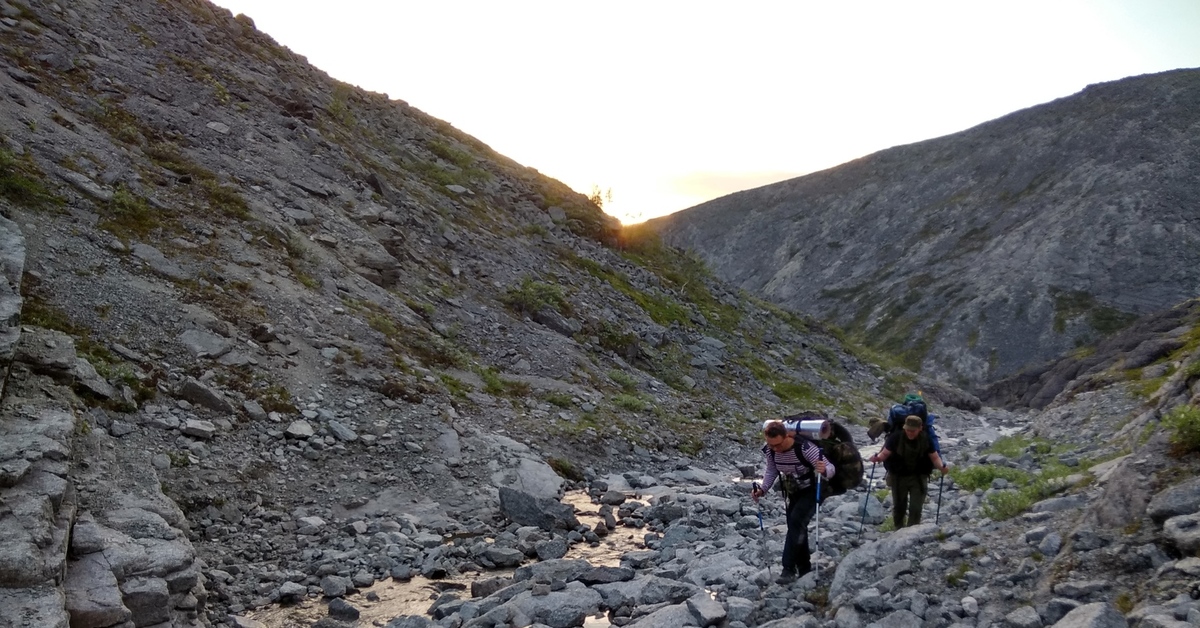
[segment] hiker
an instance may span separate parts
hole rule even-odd
[[[787,528],[782,557],[782,572],[776,583],[787,584],[810,571],[812,567],[807,528],[817,506],[816,472],[822,474],[825,479],[833,478],[836,471],[834,465],[825,461],[820,448],[807,438],[790,433],[781,421],[773,421],[766,424],[763,432],[766,443],[763,448],[765,463],[762,486],[752,488],[751,497],[756,503],[779,480],[784,494]]]
[[[940,454],[940,441],[934,426],[937,416],[929,411],[920,391],[913,393],[907,393],[902,402],[891,406],[885,419],[871,419],[867,434],[873,444],[880,435],[888,435],[898,432],[905,419],[912,415],[918,416],[923,422],[927,436],[930,440],[934,450]]]
[[[924,421],[914,414],[905,418],[902,430],[892,433],[885,442],[883,449],[868,459],[872,462],[882,462],[887,472],[887,482],[893,493],[894,508],[893,513],[894,528],[898,529],[920,523],[923,506],[927,497],[929,477],[934,469],[939,469],[944,476],[950,467],[941,459],[939,452],[935,450],[924,430]]]

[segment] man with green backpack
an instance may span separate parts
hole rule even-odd
[[[910,415],[905,419],[901,430],[891,434],[880,451],[869,459],[872,463],[883,462],[887,473],[887,482],[893,493],[893,522],[896,529],[919,524],[921,520],[922,510],[928,494],[928,480],[933,470],[938,469],[944,476],[949,468],[924,432],[924,421],[916,415]]]
[[[871,419],[867,434],[873,442],[882,435],[890,435],[900,431],[907,417],[916,416],[923,421],[923,430],[928,438],[934,450],[940,453],[940,441],[934,426],[937,416],[928,411],[928,407],[920,391],[906,393],[902,402],[892,405],[885,420]]]

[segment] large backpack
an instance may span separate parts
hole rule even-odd
[[[861,455],[856,446],[848,429],[836,421],[827,419],[823,414],[810,412],[783,418],[785,426],[803,420],[815,419],[828,420],[831,426],[831,434],[829,438],[819,439],[812,439],[800,431],[796,431],[796,438],[803,438],[819,446],[827,460],[834,465],[835,473],[833,478],[823,482],[822,497],[840,495],[860,485],[864,476],[864,467]],[[803,456],[798,457],[807,463]]]
[[[936,415],[928,412],[927,405],[918,394],[907,394],[903,403],[894,404],[888,412],[886,432],[890,433],[903,427],[904,420],[907,416],[914,415],[919,417],[923,420],[926,432],[935,451],[940,452],[940,442],[934,427]]]

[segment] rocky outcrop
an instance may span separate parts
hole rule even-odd
[[[1191,299],[1168,309],[1144,317],[1126,329],[1098,343],[1093,350],[1026,368],[1014,375],[992,383],[980,392],[982,399],[992,406],[1044,408],[1059,397],[1104,387],[1128,377],[1127,373],[1136,372],[1148,379],[1160,378],[1170,367],[1166,359],[1187,344],[1187,339],[1200,325],[1200,300]]]
[[[669,243],[692,250],[726,280],[783,306],[833,321],[931,375],[978,386],[1106,336],[1132,320],[1192,298],[1200,275],[1200,250],[1193,244],[1200,235],[1190,209],[1200,201],[1190,173],[1199,168],[1195,125],[1200,122],[1200,71],[1191,68],[1090,86],[1078,94],[1017,112],[953,135],[885,150],[827,170],[721,198],[651,222]]]
[[[21,278],[25,262],[25,245],[23,236],[16,224],[0,214],[0,363],[6,368],[12,359],[14,350],[20,335],[19,325],[22,300],[20,293]],[[7,380],[5,370],[0,371],[0,396],[3,392],[3,381]]]
[[[144,452],[116,447],[113,438],[77,414],[78,401],[70,389],[76,350],[69,336],[29,327],[15,350],[17,358],[0,410],[0,514],[0,615],[13,621],[12,626],[106,627],[120,624],[190,626],[197,624],[207,598],[194,550],[186,534],[188,525],[177,505],[162,494],[160,481]]]

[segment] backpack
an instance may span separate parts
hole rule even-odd
[[[859,486],[864,478],[864,467],[861,455],[854,443],[852,437],[847,428],[835,421],[830,421],[833,433],[831,438],[815,441],[822,449],[826,457],[835,467],[836,471],[834,477],[826,482],[828,489],[826,495],[833,496],[840,495]]]
[[[918,394],[906,394],[904,402],[895,404],[890,408],[887,419],[886,432],[890,433],[898,429],[902,429],[904,421],[907,416],[914,415],[920,417],[924,422],[926,432],[935,451],[940,454],[940,443],[934,427],[937,416],[928,412],[927,405]]]
[[[795,438],[808,440],[820,448],[826,460],[834,465],[835,473],[833,479],[823,480],[822,497],[840,495],[860,485],[864,476],[864,467],[861,455],[856,446],[848,429],[836,421],[830,420],[821,413],[808,412],[791,416],[781,419],[786,426],[800,421],[812,419],[829,420],[832,432],[829,438],[814,439],[796,430]],[[803,456],[798,457],[807,463]]]

